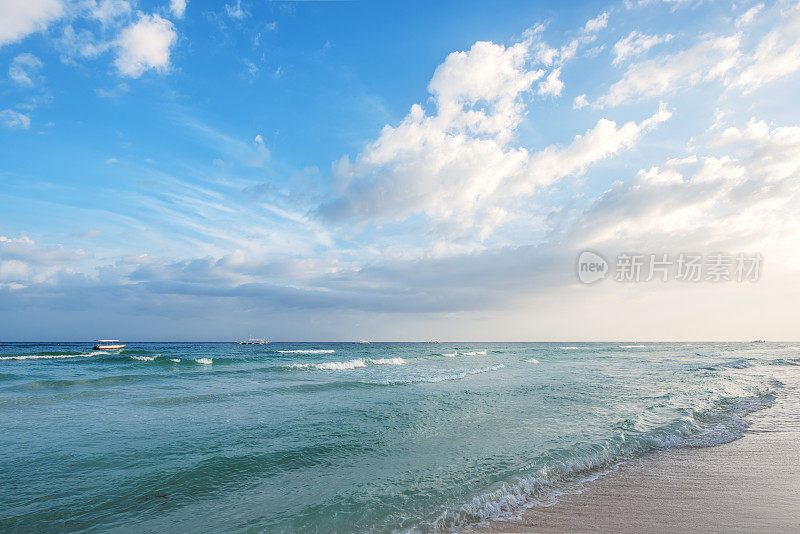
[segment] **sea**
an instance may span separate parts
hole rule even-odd
[[[735,440],[747,430],[746,414],[770,407],[800,370],[800,343],[364,343],[271,343],[263,346],[228,343],[129,343],[123,351],[94,351],[89,343],[0,343],[0,532],[459,532],[492,520],[511,520],[528,507],[549,505],[627,462],[674,447],[708,447]]]

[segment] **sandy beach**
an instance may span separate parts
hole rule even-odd
[[[649,454],[585,484],[582,493],[559,496],[557,504],[527,509],[519,519],[491,523],[476,530],[488,532],[797,532],[800,528],[800,397],[793,373],[791,386],[787,385],[772,407],[753,413],[746,417],[750,425],[742,438],[716,447],[682,448]]]

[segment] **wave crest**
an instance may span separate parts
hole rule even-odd
[[[336,352],[332,349],[293,349],[291,350],[279,350],[276,352],[283,354],[331,354]]]
[[[293,364],[286,367],[297,369],[337,370],[349,370],[359,368],[367,367],[367,365],[403,365],[407,362],[402,358],[396,357],[394,358],[383,358],[377,359],[365,358],[361,358],[340,362],[328,362],[300,364]]]

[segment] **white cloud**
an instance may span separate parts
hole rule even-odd
[[[80,250],[69,250],[60,245],[39,245],[27,237],[14,238],[0,235],[0,283],[17,283],[21,288],[31,283],[40,283],[49,281],[60,272],[72,272],[76,262],[87,257],[86,251]]]
[[[14,128],[27,129],[29,128],[31,122],[29,116],[13,110],[7,109],[0,111],[0,122],[4,127],[12,129]]]
[[[800,69],[800,6],[795,6],[781,14],[782,23],[761,39],[754,53],[746,58],[746,66],[733,83],[733,87],[742,87],[747,94],[762,85],[793,73]]]
[[[62,55],[61,60],[66,63],[74,63],[74,58],[95,58],[109,49],[112,43],[99,41],[95,35],[91,31],[84,29],[80,29],[76,31],[72,25],[66,25],[63,30],[61,37],[57,40],[57,45],[60,50]]]
[[[758,141],[767,137],[769,133],[769,126],[765,121],[761,120],[751,119],[746,126],[742,128],[732,127],[727,128],[710,139],[708,143],[710,147],[715,147],[729,145],[735,143]]]
[[[698,0],[624,0],[625,5],[629,10],[635,7],[639,7],[657,4],[661,3],[671,5],[673,6],[673,11],[682,6],[691,5]]]
[[[556,97],[560,95],[562,90],[563,90],[564,84],[559,78],[561,68],[559,67],[550,72],[545,81],[538,84],[538,93],[541,95],[550,95]]]
[[[185,14],[186,6],[187,3],[186,0],[170,0],[170,10],[176,18],[183,18]]]
[[[262,167],[269,160],[270,154],[261,135],[257,134],[254,139],[254,144],[255,152],[248,165],[255,167]]]
[[[378,139],[367,146],[353,163],[346,157],[334,167],[340,182],[340,193],[344,193],[319,208],[320,214],[329,219],[342,220],[352,218],[365,220],[376,219],[401,220],[416,212],[423,212],[439,224],[454,231],[472,225],[479,212],[488,232],[503,216],[503,210],[476,200],[487,198],[504,179],[521,171],[527,156],[525,149],[508,146],[525,108],[519,100],[520,95],[530,91],[532,84],[542,76],[542,71],[525,68],[529,44],[521,43],[508,47],[489,42],[477,42],[469,51],[451,53],[436,70],[429,86],[437,108],[437,114],[427,115],[421,106],[415,104],[405,119],[396,127],[386,126]]]
[[[587,106],[588,106],[588,101],[586,95],[587,94],[581,94],[574,99],[573,104],[573,109],[577,109],[575,110],[581,109]]]
[[[17,84],[30,87],[34,85],[34,80],[36,77],[38,70],[42,67],[42,63],[37,57],[30,53],[24,53],[15,57],[10,66],[8,73],[10,78]]]
[[[247,59],[243,59],[243,62],[246,68],[248,78],[252,81],[260,70],[258,66],[251,61]]]
[[[610,87],[608,94],[600,98],[596,103],[600,107],[615,106],[625,102],[638,100],[644,97],[662,96],[680,89],[691,87],[701,82],[722,78],[735,66],[738,56],[739,36],[711,37],[705,38],[686,50],[660,58],[640,62],[631,65],[621,79]]]
[[[571,144],[566,147],[551,145],[539,152],[532,154],[527,165],[526,178],[517,182],[515,189],[517,193],[532,194],[536,188],[548,185],[569,175],[580,175],[592,164],[607,158],[624,149],[632,148],[643,134],[673,116],[662,102],[655,114],[639,123],[631,121],[618,128],[616,122],[606,119],[600,119],[595,126],[583,135],[576,135]]]
[[[150,15],[141,14],[137,22],[124,29],[116,41],[118,55],[115,64],[121,75],[137,78],[150,68],[162,71],[169,70],[171,48],[175,43],[177,36],[172,23],[156,14]]]
[[[0,46],[17,41],[32,33],[43,30],[52,22],[64,14],[64,6],[61,0],[3,0],[0,4]]]
[[[120,97],[128,92],[129,88],[127,84],[123,82],[124,83],[120,83],[114,87],[106,89],[102,88],[95,89],[95,92],[99,97],[112,99]]]
[[[437,122],[443,123],[475,133],[498,135],[505,139],[521,118],[521,105],[517,100],[519,94],[529,90],[534,81],[544,74],[539,70],[529,70],[525,67],[528,51],[526,44],[520,43],[507,48],[490,42],[481,41],[474,44],[468,52],[453,52],[437,68],[428,87],[435,99],[438,110]],[[489,105],[487,109],[475,105],[485,100]]]
[[[365,147],[354,161],[345,157],[333,167],[338,181],[331,198],[316,210],[319,215],[331,221],[402,221],[421,213],[433,224],[433,231],[445,236],[483,240],[493,233],[496,228],[516,216],[512,207],[515,202],[564,177],[584,172],[588,166],[634,145],[641,134],[669,117],[670,113],[662,106],[654,116],[639,123],[630,122],[618,128],[613,121],[601,119],[594,128],[577,137],[567,147],[551,146],[535,154],[512,143],[516,129],[526,112],[521,98],[531,92],[533,83],[542,76],[542,71],[527,68],[526,59],[531,53],[532,42],[526,41],[509,47],[487,42],[476,43],[469,51],[452,53],[437,69],[429,86],[438,112],[430,115],[419,105],[414,105],[404,120],[397,126],[385,126],[379,138]],[[553,85],[559,84],[557,67],[550,79]]]
[[[242,8],[241,0],[236,0],[236,4],[226,4],[225,7],[226,13],[232,18],[240,20],[244,18],[248,15],[247,10]]]
[[[612,64],[617,65],[630,58],[638,55],[648,50],[658,44],[668,42],[674,37],[671,33],[662,36],[656,35],[649,35],[643,34],[637,31],[633,31],[626,37],[620,40],[614,45],[613,49],[615,56]]]
[[[750,8],[746,12],[736,19],[735,24],[738,27],[743,27],[751,24],[759,12],[764,8],[764,4],[760,3]]]
[[[589,33],[593,33],[598,31],[606,27],[608,22],[608,14],[609,13],[605,12],[592,19],[586,22],[584,29],[585,32]]]
[[[709,143],[711,147],[730,149],[719,154],[672,159],[659,166],[640,171],[633,180],[616,183],[593,204],[575,224],[572,237],[578,246],[631,250],[650,243],[658,243],[662,250],[752,252],[761,252],[776,266],[796,256],[792,253],[800,243],[800,126],[769,128],[764,121],[752,120],[744,128],[728,128]]]
[[[543,40],[542,35],[545,29],[544,24],[539,24],[529,29],[524,32],[526,47],[530,50],[530,54],[535,62],[548,66],[562,66],[569,60],[575,56],[580,45],[592,42],[597,38],[594,34],[585,32],[581,37],[574,39],[559,47],[555,48],[551,47]]]
[[[127,17],[131,14],[132,9],[130,3],[125,0],[103,0],[94,3],[88,7],[92,17],[98,20],[105,25],[112,23],[122,18]]]

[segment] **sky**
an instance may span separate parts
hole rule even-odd
[[[165,0],[3,0],[0,4],[0,340],[236,340],[253,335],[273,340],[512,341],[677,340],[799,340],[796,303],[800,297],[800,108],[800,4],[792,2],[637,1],[607,2],[301,2]],[[578,258],[587,249],[606,261],[605,277],[588,285],[580,280]],[[680,276],[686,258],[696,257],[703,270],[695,280]],[[625,276],[625,257],[642,263],[642,277]],[[668,266],[652,275],[654,256]],[[713,277],[714,262],[729,274]]]

